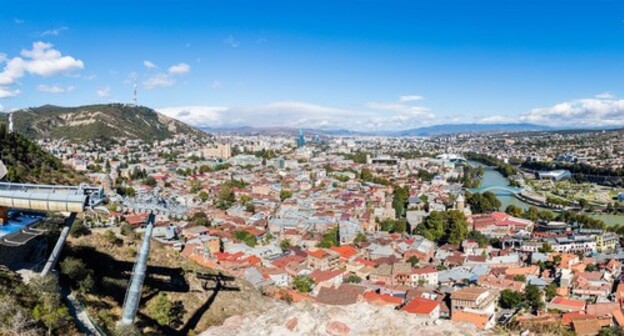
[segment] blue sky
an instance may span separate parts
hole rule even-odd
[[[441,123],[476,122],[529,122],[553,125],[624,125],[624,100],[620,100],[624,75],[624,2],[620,1],[307,1],[108,1],[97,4],[85,1],[25,1],[0,1],[0,104],[4,111],[50,103],[67,106],[106,102],[130,102],[133,80],[138,83],[139,103],[193,124],[205,126],[281,126],[365,129],[403,129]]]

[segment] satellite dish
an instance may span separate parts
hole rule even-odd
[[[2,161],[0,159],[0,179],[4,178],[7,173],[8,172],[6,167]]]

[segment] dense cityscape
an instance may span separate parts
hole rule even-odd
[[[160,0],[142,1],[0,0],[0,173],[0,336],[487,336],[624,336],[624,97],[622,89],[624,45],[624,2],[611,0],[543,1],[452,0],[420,1]]]

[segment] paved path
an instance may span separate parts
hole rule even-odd
[[[104,336],[96,328],[89,318],[87,311],[83,308],[81,304],[70,290],[64,287],[61,290],[62,295],[66,300],[71,315],[76,323],[78,328],[82,334],[89,336]]]

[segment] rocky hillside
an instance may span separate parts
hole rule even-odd
[[[211,326],[220,325],[229,317],[253,312],[263,311],[273,301],[262,296],[255,288],[245,281],[206,269],[184,258],[168,247],[153,241],[150,253],[147,275],[142,292],[143,296],[136,323],[141,335],[169,335],[176,336],[195,335]],[[66,276],[64,270],[68,259],[78,260],[85,274],[90,274],[93,280],[92,287],[86,294],[81,284],[74,284],[75,289],[81,292],[89,314],[98,325],[113,334],[116,322],[120,319],[121,309],[138,248],[141,242],[140,238],[134,235],[122,236],[116,228],[117,238],[112,240],[105,230],[97,229],[90,234],[80,237],[70,237],[64,249],[64,259],[60,261],[61,273]],[[175,317],[169,321],[152,308],[160,295],[165,295],[168,302],[174,303]]]
[[[440,336],[484,335],[489,333],[480,331],[471,325],[455,323],[447,320],[439,320],[435,322],[413,315],[395,310],[390,307],[384,307],[361,303],[349,306],[329,306],[316,304],[308,302],[302,302],[290,305],[282,302],[273,302],[271,308],[261,311],[253,311],[244,315],[236,315],[229,318],[219,327],[211,327],[199,336],[237,335],[242,336],[281,335],[329,335],[333,336],[352,335],[417,335]]]
[[[103,104],[74,107],[62,107],[50,105],[19,110],[14,113],[15,129],[33,139],[49,138],[54,139],[68,139],[73,141],[94,140],[106,140],[114,138],[140,139],[149,142],[166,139],[176,134],[191,135],[200,135],[204,133],[188,125],[163,115],[147,107],[122,104]],[[7,115],[1,117],[6,121]]]
[[[45,151],[35,143],[18,133],[8,134],[6,123],[0,123],[0,158],[7,168],[8,172],[4,180],[11,182],[29,182],[47,184],[76,185],[86,181],[86,177],[66,166],[57,158]]]

